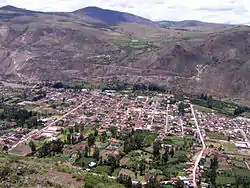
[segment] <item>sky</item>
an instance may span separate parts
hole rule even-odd
[[[96,6],[102,8],[126,12],[148,18],[155,21],[166,20],[176,21],[187,20],[198,20],[202,21],[219,23],[238,24],[250,24],[250,0],[0,0],[0,6],[10,5],[15,6],[20,8],[24,8],[32,10],[49,11],[71,11],[90,6]]]

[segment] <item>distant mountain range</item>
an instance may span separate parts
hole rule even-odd
[[[132,14],[110,10],[106,10],[96,7],[89,7],[70,12],[44,12],[22,9],[11,6],[0,7],[0,80],[12,82],[22,82],[29,83],[44,80],[56,81],[60,80],[81,81],[93,83],[112,83],[121,82],[131,84],[156,84],[164,87],[168,90],[194,94],[207,93],[218,97],[230,99],[250,105],[250,30],[248,26],[239,26],[222,24],[206,23],[193,20],[177,22],[173,21],[165,21],[155,22]]]
[[[36,13],[45,14],[66,15],[66,14],[70,15],[71,14],[79,16],[83,19],[91,18],[93,21],[93,19],[101,23],[106,24],[106,26],[115,25],[122,23],[134,23],[158,27],[208,27],[225,26],[225,24],[219,24],[202,22],[194,20],[189,20],[177,22],[178,21],[158,21],[156,22],[142,17],[127,13],[111,10],[104,9],[97,7],[88,7],[80,9],[77,10],[70,13],[50,12],[45,12],[35,11],[23,9],[8,5],[0,8],[0,11],[5,11],[14,13],[31,14],[38,14]]]

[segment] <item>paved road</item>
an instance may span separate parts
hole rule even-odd
[[[181,117],[180,118],[180,122],[182,133],[183,138],[185,136],[184,132],[183,121]]]
[[[198,187],[196,181],[196,175],[197,169],[203,153],[205,151],[206,147],[204,140],[200,131],[200,130],[197,119],[195,115],[194,108],[193,110],[193,106],[194,105],[190,104],[192,113],[194,118],[196,127],[200,137],[200,139],[202,143],[202,151],[201,151],[196,159],[195,164],[193,171],[193,183],[195,187]]]
[[[249,167],[248,162],[245,162],[246,167],[247,165],[248,170],[250,170],[250,165]]]
[[[156,98],[156,100],[154,104],[154,109],[152,113],[152,117],[150,126],[153,127],[154,118],[156,113],[156,111],[158,104],[158,98]]]
[[[70,111],[56,120],[51,123],[42,129],[38,131],[41,133],[42,132],[49,127],[53,126],[53,125],[62,120],[68,116],[76,111],[88,102],[92,100],[95,97],[91,97],[91,98],[83,102],[75,108]],[[10,147],[10,150],[17,147],[20,144],[27,141],[32,138],[33,134],[29,134],[26,138],[20,141],[16,144]]]
[[[168,114],[169,108],[169,104],[167,104],[166,115],[166,120],[164,133],[167,134],[168,130]]]

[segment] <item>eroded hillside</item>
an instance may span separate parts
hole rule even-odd
[[[250,29],[246,26],[228,26],[212,25],[204,27],[200,26],[182,29],[174,27],[162,28],[152,23],[148,24],[135,18],[126,23],[118,23],[114,25],[109,25],[102,20],[97,20],[98,16],[91,18],[91,14],[84,16],[74,13],[45,13],[11,9],[1,9],[0,26],[0,73],[2,80],[30,82],[36,82],[42,80],[84,80],[90,82],[106,82],[116,79],[130,84],[141,83],[155,83],[171,90],[189,93],[209,93],[224,98],[243,99],[239,102],[250,100],[249,90],[250,78],[249,73]]]

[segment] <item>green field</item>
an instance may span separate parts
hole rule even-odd
[[[212,108],[214,111],[220,114],[222,114],[228,116],[234,116],[234,112],[237,107],[238,106],[232,103],[222,101],[214,99],[213,98]],[[205,111],[209,111],[206,109],[208,106],[208,102],[205,100],[198,99],[195,99],[191,100],[191,102],[192,103],[201,107],[204,107],[199,110],[203,111],[201,110]]]
[[[228,140],[228,136],[218,133],[214,132],[207,132],[208,137],[211,139],[222,140],[226,140],[227,141]]]
[[[80,160],[76,161],[74,165],[79,166],[83,166],[81,167],[85,166],[83,167],[88,167],[88,164],[92,162],[96,162],[96,159],[95,158],[87,157],[82,157]]]
[[[16,153],[21,153],[22,151],[16,148],[15,148],[11,150],[11,152]]]
[[[233,144],[229,142],[230,143],[224,143],[223,141],[222,145],[224,149],[225,147],[225,151],[229,152],[238,153],[238,151],[237,147]]]
[[[110,166],[98,166],[92,170],[93,173],[102,174],[104,175],[109,173],[110,169]]]
[[[208,113],[212,113],[212,109],[207,108],[200,106],[195,106],[195,109],[201,112]]]
[[[233,172],[235,176],[247,177],[250,178],[250,171],[247,169],[243,169],[235,167],[233,167]]]
[[[223,185],[221,186],[225,185],[230,184],[235,184],[236,182],[235,178],[233,177],[218,176],[217,176],[216,180],[216,184],[219,185]]]
[[[167,138],[163,140],[164,143],[168,144],[179,145],[177,146],[182,145],[184,144],[184,139],[180,137],[172,136],[167,136]]]

